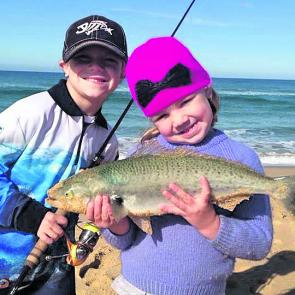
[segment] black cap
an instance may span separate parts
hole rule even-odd
[[[67,62],[80,50],[86,47],[94,45],[99,45],[105,47],[109,49],[118,55],[126,61],[128,57],[126,39],[124,31],[122,27],[117,23],[113,21],[102,16],[93,15],[81,19],[73,23],[68,29],[66,33],[64,44],[63,53],[63,60]]]

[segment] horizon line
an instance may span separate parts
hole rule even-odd
[[[212,76],[213,79],[243,79],[248,80],[252,79],[259,80],[271,80],[290,81],[295,81],[295,78],[264,78],[258,77],[260,78],[254,77],[230,77],[232,76],[223,77],[217,76],[219,77]],[[64,74],[63,73],[62,71],[51,71],[33,70],[11,70],[0,69],[0,72],[26,72],[43,73],[60,74]]]

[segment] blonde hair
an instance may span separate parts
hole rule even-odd
[[[211,124],[212,128],[217,121],[218,120],[217,113],[219,111],[220,107],[220,98],[216,91],[211,87],[209,87],[204,90],[208,90],[210,91],[205,91],[206,95],[208,93],[211,95],[207,95],[207,98],[211,108],[213,115],[213,119]],[[140,142],[143,143],[146,141],[151,139],[159,135],[160,133],[157,128],[158,127],[153,126],[145,131],[141,138]]]

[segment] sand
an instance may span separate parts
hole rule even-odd
[[[271,250],[265,259],[257,261],[252,261],[237,259],[237,261],[234,272],[228,280],[226,294],[231,295],[261,294],[264,295],[287,295],[295,294],[295,217],[288,212],[277,202],[272,202],[274,233],[274,238]],[[76,283],[77,295],[115,295],[110,286],[111,282],[120,272],[120,266],[119,251],[108,245],[101,237],[93,252],[82,266],[76,268]],[[274,176],[295,175],[295,167],[265,167],[266,174],[270,176]]]

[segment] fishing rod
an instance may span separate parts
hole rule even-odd
[[[39,260],[41,256],[46,250],[48,248],[48,244],[40,239],[39,239],[30,253],[27,257],[23,267],[19,276],[12,287],[9,293],[7,294],[12,295],[14,295],[18,290],[21,284],[24,280],[29,271],[35,267],[39,264]],[[60,209],[59,209],[54,213],[65,216],[66,212]]]
[[[92,162],[89,167],[89,168],[93,167],[98,164],[103,160],[102,154],[109,141],[114,134],[117,129],[125,116],[130,108],[133,102],[133,101],[131,98],[129,102],[127,105],[116,123],[106,139],[99,150],[95,155],[93,159],[92,158]],[[196,0],[193,0],[189,6],[186,11],[183,15],[181,19],[175,28],[171,36],[172,37],[175,35],[186,16],[193,5],[195,1]]]
[[[83,227],[78,226],[81,230],[78,241],[73,243],[65,234],[68,249],[68,253],[56,256],[46,256],[45,260],[49,261],[57,258],[66,257],[66,262],[73,266],[77,266],[82,264],[93,250],[100,236],[100,231],[94,224],[90,223],[85,223]],[[46,251],[48,247],[47,243],[39,239],[35,245],[33,249],[26,259],[26,260],[19,276],[10,290],[9,295],[15,295],[25,278],[28,273],[39,264],[40,256]],[[59,208],[55,213],[56,214],[65,216],[67,212]]]
[[[57,256],[47,257],[44,259],[49,260],[61,257],[67,256],[67,263],[75,266],[79,265],[85,261],[90,253],[92,251],[98,240],[100,235],[99,230],[96,226],[88,223],[80,229],[82,230],[77,243],[71,243],[67,237],[66,237],[69,253]],[[18,290],[21,284],[24,280],[29,271],[31,270],[39,264],[39,260],[42,254],[45,252],[49,245],[45,242],[39,239],[35,245],[33,249],[26,259],[26,260],[19,276],[13,285],[8,295],[14,295]],[[89,168],[99,164],[103,159],[102,154],[106,146],[111,138],[114,134],[117,129],[133,103],[131,98],[129,102],[125,108],[118,120],[111,131],[108,136],[99,150],[95,155]],[[196,0],[193,0],[180,20],[171,35],[172,38],[175,35],[186,16]],[[54,213],[64,215],[67,213],[66,211],[59,209]]]

